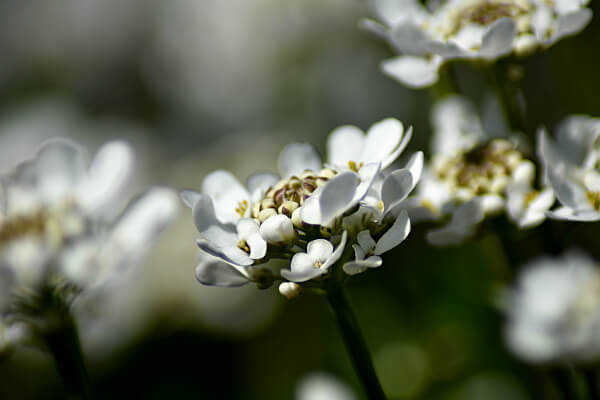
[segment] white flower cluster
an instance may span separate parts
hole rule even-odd
[[[124,211],[119,207],[122,191],[127,183],[133,167],[133,151],[129,145],[120,141],[109,142],[101,147],[91,162],[87,161],[85,153],[75,143],[57,138],[44,144],[33,159],[21,163],[0,178],[0,272],[2,279],[0,310],[7,323],[21,319],[23,311],[16,305],[15,296],[29,293],[34,296],[44,288],[73,290],[77,292],[98,287],[119,276],[119,271],[132,264],[152,243],[156,236],[174,217],[178,208],[176,195],[167,188],[155,188],[130,203]],[[5,326],[2,332],[9,333],[14,331]]]
[[[301,283],[321,278],[330,273],[331,267],[343,259],[343,270],[348,274],[355,274],[382,264],[380,255],[401,243],[410,232],[410,222],[402,203],[420,179],[423,160],[422,153],[415,154],[404,168],[390,172],[386,170],[406,147],[412,135],[411,129],[405,132],[402,123],[393,119],[387,119],[373,125],[366,134],[354,126],[342,126],[331,133],[328,140],[328,162],[324,164],[314,148],[307,144],[293,143],[284,148],[279,158],[280,175],[269,173],[252,175],[245,186],[239,183],[235,177],[226,171],[215,171],[204,179],[201,193],[189,190],[181,192],[184,202],[192,209],[194,222],[201,235],[197,242],[203,256],[196,270],[197,279],[206,285],[237,286],[253,281],[260,287],[269,287],[275,279],[283,280],[279,291],[290,298],[297,294]],[[286,263],[283,268],[278,268],[268,261],[281,259]]]
[[[506,211],[510,219],[521,228],[533,227],[544,221],[546,212],[554,202],[554,194],[550,187],[534,188],[536,177],[535,164],[518,149],[516,137],[508,136],[507,132],[488,133],[470,102],[463,97],[449,96],[434,105],[432,116],[434,131],[431,161],[426,167],[416,194],[405,201],[413,221],[449,219],[448,223],[441,228],[428,232],[427,239],[433,244],[440,245],[457,244],[473,234],[476,226],[486,217]]]
[[[596,359],[600,356],[600,268],[589,257],[572,251],[561,258],[543,258],[535,261],[525,267],[518,280],[516,287],[506,295],[504,300],[509,319],[506,334],[508,344],[520,357],[533,362],[553,362],[558,361],[583,362]]]
[[[562,121],[557,131],[556,140],[549,138],[545,131],[540,132],[539,147],[539,153],[545,166],[547,178],[562,206],[548,214],[553,218],[580,221],[595,221],[600,220],[600,147],[599,139],[600,135],[600,120],[584,116],[571,116]]]
[[[548,47],[563,37],[577,33],[591,20],[592,11],[585,7],[587,1],[575,0],[548,1],[542,0],[454,0],[442,1],[431,12],[417,0],[375,0],[375,10],[381,22],[366,20],[365,25],[388,41],[401,55],[382,63],[382,70],[388,75],[413,88],[420,88],[432,85],[437,81],[439,68],[446,62],[452,60],[493,60],[513,52],[519,55],[527,54],[538,48]]]

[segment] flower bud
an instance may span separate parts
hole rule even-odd
[[[296,283],[292,282],[284,282],[279,285],[279,290],[280,294],[290,300],[296,297],[300,294],[301,290],[301,286]]]

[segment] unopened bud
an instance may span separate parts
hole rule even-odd
[[[284,282],[279,285],[279,290],[280,294],[290,300],[296,297],[300,294],[301,290],[301,286],[296,283],[292,282]]]

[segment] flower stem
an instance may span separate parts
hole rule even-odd
[[[84,362],[77,330],[77,328],[70,312],[60,313],[52,327],[42,334],[43,338],[55,361],[59,373],[64,383],[70,399],[90,399],[91,397],[87,373]]]
[[[336,282],[332,282],[333,284],[328,287],[326,294],[331,309],[335,316],[345,344],[346,349],[349,354],[356,372],[362,384],[367,395],[370,400],[385,400],[385,395],[376,374],[367,345],[363,337],[354,313],[353,313],[342,285]]]
[[[591,368],[585,368],[582,373],[583,377],[586,387],[589,400],[600,400],[600,390],[599,390],[597,377],[595,371]]]

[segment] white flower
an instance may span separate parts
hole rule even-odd
[[[571,362],[597,360],[600,355],[600,275],[597,265],[588,257],[578,253],[566,253],[562,258],[545,258],[539,259],[526,266],[520,276],[516,287],[508,293],[504,301],[509,320],[506,331],[506,337],[510,348],[522,358],[534,362],[566,361]]]
[[[406,168],[384,174],[382,168],[389,166],[403,151],[412,134],[411,130],[405,133],[401,122],[389,118],[372,126],[366,136],[357,128],[345,126],[334,131],[328,141],[330,162],[324,164],[313,146],[302,143],[292,143],[284,148],[279,157],[280,178],[273,174],[264,174],[245,190],[229,173],[218,171],[206,178],[202,193],[182,191],[183,200],[192,208],[195,223],[201,235],[197,242],[202,254],[213,258],[202,259],[196,270],[197,279],[204,284],[222,286],[238,286],[252,281],[265,288],[276,279],[284,280],[280,288],[282,294],[290,297],[300,292],[299,284],[326,274],[342,255],[348,237],[354,239],[359,232],[369,230],[386,243],[399,244],[409,232],[408,215],[402,213],[401,204],[418,182],[423,166],[423,155],[419,152],[411,158]],[[273,264],[272,259],[289,260],[289,270]],[[212,182],[221,176],[227,183]],[[240,222],[244,222],[244,230],[240,230]],[[397,238],[390,238],[396,233],[401,235]],[[289,286],[285,280],[296,283]],[[381,251],[377,250],[378,255],[390,248]],[[217,205],[221,199],[224,205]]]
[[[357,236],[357,244],[353,245],[356,260],[343,264],[343,271],[350,275],[354,275],[363,272],[368,268],[376,268],[382,265],[383,261],[380,256],[398,245],[405,240],[410,232],[410,222],[407,212],[403,210],[393,224],[381,237],[377,242],[373,238],[369,230],[362,230]]]
[[[547,179],[562,206],[548,213],[552,218],[581,221],[595,221],[600,220],[600,173],[598,139],[600,135],[600,120],[582,116],[573,116],[564,120],[559,126],[555,143],[545,132],[541,131],[539,139],[539,152],[545,166]]]
[[[306,253],[302,252],[297,253],[291,258],[290,270],[282,270],[281,275],[290,281],[300,283],[317,277],[327,273],[329,269],[341,256],[346,244],[347,236],[346,230],[341,235],[340,241],[335,249],[333,245],[329,240],[321,239],[316,239],[308,243]]]
[[[38,299],[38,294],[49,289],[64,297],[71,296],[70,287],[87,293],[116,279],[129,267],[136,262],[153,243],[157,236],[175,216],[177,211],[177,197],[171,190],[164,188],[153,188],[122,209],[122,191],[128,180],[133,164],[133,153],[129,145],[120,141],[109,142],[100,148],[90,163],[82,150],[72,142],[64,140],[51,140],[44,144],[33,159],[21,163],[1,178],[0,214],[0,272],[10,283],[7,289],[11,295],[19,293],[36,306],[24,309],[11,297],[0,301],[0,312],[9,311],[36,321],[45,319],[31,313],[46,315],[45,307],[51,306]]]
[[[506,127],[502,124],[488,124],[496,112],[497,104],[489,103],[485,115],[488,119],[481,121],[470,101],[458,96],[449,96],[435,104],[432,113],[432,121],[435,129],[432,141],[433,154],[429,165],[425,166],[417,193],[401,203],[399,207],[407,209],[413,221],[450,219],[448,225],[429,233],[426,238],[435,245],[456,244],[467,238],[475,232],[476,225],[486,217],[500,213],[506,209],[509,218],[522,228],[535,226],[545,220],[545,213],[555,200],[551,188],[534,189],[534,183],[536,178],[535,165],[518,150],[515,137],[508,140]]]
[[[549,3],[542,0],[451,0],[443,2],[430,12],[416,0],[378,0],[375,4],[377,14],[382,22],[366,21],[365,26],[388,41],[401,56],[382,62],[382,71],[410,87],[419,88],[430,86],[438,80],[438,70],[448,60],[493,60],[513,52],[519,55],[527,54],[538,48],[548,47],[563,37],[579,32],[591,19],[592,11],[584,7],[586,2],[571,0]]]
[[[328,162],[333,168],[344,169],[348,168],[357,172],[363,166],[370,163],[381,163],[381,170],[385,169],[394,162],[406,147],[412,136],[412,126],[405,134],[403,124],[396,119],[388,118],[371,126],[366,135],[357,127],[349,125],[338,127],[330,133],[327,144],[328,152]]]

